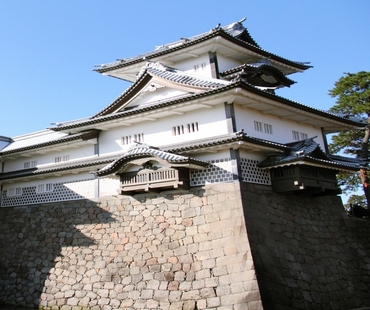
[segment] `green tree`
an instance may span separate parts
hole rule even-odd
[[[343,206],[347,209],[349,209],[351,205],[358,205],[362,207],[366,207],[366,200],[364,196],[365,195],[351,195],[348,200],[346,204]]]
[[[340,152],[367,160],[369,159],[370,120],[370,72],[362,71],[357,73],[347,73],[336,82],[333,89],[329,91],[329,95],[337,99],[336,103],[329,111],[339,113],[346,115],[361,118],[367,121],[368,125],[363,130],[352,130],[338,133],[332,137],[332,141],[328,148],[333,155]],[[370,208],[370,184],[366,169],[361,169],[360,176],[351,175],[343,173],[338,175],[338,181],[344,192],[355,191],[362,185],[366,199],[368,208]]]

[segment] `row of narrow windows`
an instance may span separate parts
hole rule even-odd
[[[54,162],[57,163],[63,162],[65,161],[69,161],[70,159],[70,155],[64,155],[60,156],[56,156],[54,159]],[[26,169],[33,168],[37,166],[37,160],[34,160],[30,161],[24,162],[23,166],[25,170]]]
[[[130,145],[130,144],[139,142],[140,143],[144,142],[144,133],[140,133],[138,134],[130,135],[122,137],[122,145]]]
[[[193,122],[195,123],[190,123],[186,125],[182,125],[174,126],[172,129],[172,134],[175,136],[182,135],[187,133],[191,133],[199,131],[199,127],[198,122]],[[130,145],[134,143],[140,143],[144,142],[144,133],[137,133],[139,134],[129,135],[125,136],[121,138],[121,141],[122,145]]]
[[[181,125],[175,126],[172,128],[172,132],[174,136],[181,135],[188,133],[191,133],[199,131],[199,129],[198,122],[194,122],[186,125]]]
[[[271,124],[263,123],[259,121],[254,121],[254,125],[255,131],[267,133],[265,134],[273,134],[273,128]],[[307,133],[300,132],[292,130],[292,137],[294,141],[304,140],[308,138],[308,137]]]
[[[38,184],[36,188],[36,193],[41,194],[39,193],[43,193],[52,192],[54,189],[54,184],[52,183],[45,183],[43,184]],[[22,196],[23,192],[23,189],[19,187],[15,188],[11,188],[7,189],[7,196],[9,197]]]
[[[194,123],[189,123],[185,125],[179,125],[172,127],[172,134],[175,136],[182,135],[190,133],[199,132],[199,127],[198,122],[192,122]],[[136,133],[138,134],[129,135],[122,137],[121,141],[122,145],[130,145],[134,143],[144,143],[144,133]],[[255,131],[262,132],[273,135],[273,128],[271,124],[264,123],[259,121],[254,121],[254,125]],[[292,131],[292,137],[295,141],[307,139],[308,135],[305,133],[296,131]],[[54,157],[54,162],[57,163],[65,162],[70,160],[70,155],[62,155]],[[37,160],[30,161],[24,162],[24,169],[33,168],[37,166]]]

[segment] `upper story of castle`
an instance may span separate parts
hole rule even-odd
[[[201,155],[202,159],[213,158],[215,153],[240,148],[247,152],[257,154],[261,161],[268,156],[276,155],[286,151],[291,143],[313,138],[322,150],[326,150],[325,134],[361,127],[366,125],[356,120],[320,110],[276,95],[275,90],[282,87],[289,87],[295,83],[290,77],[293,73],[302,72],[311,67],[306,63],[292,61],[262,49],[251,36],[243,24],[244,19],[222,27],[218,25],[206,32],[171,43],[158,46],[153,51],[95,67],[96,72],[131,82],[130,86],[112,102],[92,116],[81,119],[58,123],[42,131],[12,138],[0,137],[0,182],[41,174],[66,174],[78,171],[94,171],[128,152],[134,144],[143,143],[167,151],[175,151],[179,154],[196,157]]]

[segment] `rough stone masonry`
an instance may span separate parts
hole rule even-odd
[[[21,305],[38,305],[46,309],[190,309],[263,309],[244,218],[239,182],[225,184],[211,185],[186,191],[171,191],[158,194],[143,194],[132,197],[120,196],[94,201],[79,201],[0,209],[0,244],[2,254],[0,258],[0,302]]]

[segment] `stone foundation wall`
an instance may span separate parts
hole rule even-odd
[[[242,188],[243,204],[248,233],[264,308],[271,309],[349,309],[370,306],[370,220],[351,218],[345,214],[340,197],[320,197],[315,198],[300,196],[278,195],[273,193],[269,187],[243,183]]]
[[[96,201],[81,201],[14,208],[0,208],[0,303],[23,305],[39,305],[45,308],[70,310],[87,309],[217,309],[225,310],[248,309],[352,309],[370,305],[370,221],[346,217],[339,197],[315,198],[274,194],[269,186],[232,182],[195,188],[190,191],[171,191],[154,194],[113,197]]]
[[[196,309],[262,309],[261,301],[244,219],[239,184],[231,182],[183,191],[164,192],[156,195],[117,196],[97,201],[81,201],[14,208],[0,208],[0,303],[23,305],[38,305],[52,309]]]

